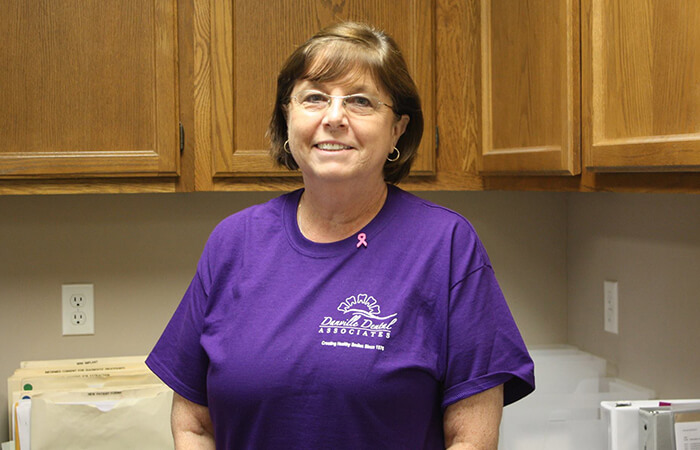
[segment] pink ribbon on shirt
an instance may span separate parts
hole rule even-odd
[[[357,248],[360,248],[363,244],[366,248],[368,245],[368,244],[366,240],[366,235],[365,233],[361,233],[357,235],[358,241],[358,242],[356,245]]]

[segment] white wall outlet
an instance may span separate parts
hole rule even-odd
[[[94,288],[93,284],[64,284],[62,287],[62,325],[63,335],[90,335],[94,334]]]
[[[606,281],[604,283],[604,331],[615,334],[619,334],[618,325],[619,316],[618,301],[618,281]]]

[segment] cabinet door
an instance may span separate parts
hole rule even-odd
[[[695,0],[653,1],[600,0],[583,0],[582,47],[584,164],[593,171],[700,171],[700,2]]]
[[[478,163],[480,174],[551,174],[572,175],[580,173],[580,92],[579,69],[579,0],[541,0],[523,1],[501,0],[481,0],[481,142]]]
[[[178,173],[179,144],[177,93],[176,0],[103,0],[97,1],[63,0],[46,1],[30,0],[1,0],[0,5],[0,159],[0,178],[51,178],[95,176],[172,176]]]
[[[430,0],[359,0],[355,1],[275,0],[262,2],[254,0],[208,0],[198,2],[200,9],[210,8],[211,28],[210,71],[195,67],[195,120],[201,124],[210,120],[211,140],[198,139],[199,154],[210,155],[209,177],[254,176],[283,176],[292,174],[288,170],[274,166],[269,155],[269,143],[266,132],[274,103],[277,75],[283,63],[295,48],[324,26],[344,20],[363,21],[385,30],[395,38],[403,52],[422,98],[425,117],[424,138],[412,173],[433,173],[435,164],[433,96],[433,6]],[[195,38],[203,43],[208,37],[205,33]],[[202,66],[202,61],[195,60],[195,66]]]

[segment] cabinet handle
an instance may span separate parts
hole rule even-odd
[[[181,122],[179,124],[179,139],[180,153],[181,155],[184,151],[185,139],[185,135],[184,128]]]

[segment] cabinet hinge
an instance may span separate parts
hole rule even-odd
[[[435,152],[436,156],[437,156],[439,148],[440,139],[439,138],[439,128],[437,125],[435,128]]]
[[[179,134],[180,144],[179,142],[180,147],[180,151],[181,155],[184,151],[185,141],[185,135],[184,128],[181,122],[179,124]]]

